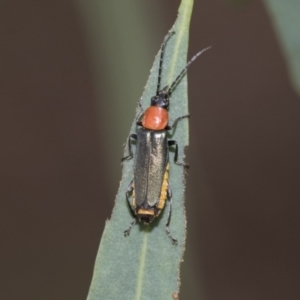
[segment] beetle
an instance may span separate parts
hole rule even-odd
[[[188,164],[178,161],[178,143],[174,140],[168,140],[167,135],[167,131],[173,129],[181,119],[189,118],[189,114],[178,117],[171,126],[168,124],[169,118],[168,111],[170,98],[173,90],[185,74],[186,70],[195,59],[201,54],[209,48],[206,48],[196,54],[187,64],[169,87],[168,85],[162,89],[160,88],[164,53],[166,45],[169,39],[175,32],[169,32],[165,37],[161,46],[156,95],[151,98],[150,106],[144,111],[139,100],[139,106],[142,112],[138,115],[136,125],[141,127],[137,131],[129,136],[128,143],[128,149],[129,155],[122,158],[122,162],[133,158],[131,141],[136,139],[136,147],[134,165],[134,175],[126,190],[126,198],[133,220],[128,229],[124,231],[124,236],[129,236],[131,229],[137,221],[147,224],[151,223],[160,213],[163,209],[167,199],[169,203],[169,208],[167,220],[165,227],[166,232],[173,244],[177,244],[177,240],[172,236],[169,227],[171,218],[172,204],[172,194],[169,182],[169,148],[173,146],[175,147],[174,163],[188,169]],[[129,198],[132,193],[132,205]]]

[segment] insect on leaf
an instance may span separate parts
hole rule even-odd
[[[179,291],[179,270],[184,251],[186,235],[186,221],[184,203],[184,172],[183,167],[173,164],[174,152],[170,150],[170,184],[172,191],[172,216],[170,224],[172,235],[178,239],[178,245],[173,245],[165,232],[165,226],[167,218],[167,209],[163,210],[160,216],[149,225],[138,224],[133,227],[129,236],[124,238],[124,231],[133,219],[126,203],[126,189],[133,177],[133,160],[125,161],[123,165],[123,174],[112,215],[110,220],[106,222],[95,264],[93,277],[88,296],[88,300],[114,300],[118,299],[127,300],[161,300],[174,299],[171,297]],[[182,0],[179,10],[178,17],[171,31],[175,32],[167,44],[164,57],[161,88],[171,84],[186,64],[187,58],[188,39],[190,18],[192,12],[193,0]],[[188,113],[187,89],[187,79],[185,75],[174,90],[170,99],[170,125],[178,117]],[[149,106],[151,97],[155,95],[158,77],[159,56],[157,54],[149,78],[140,102],[145,109]],[[179,122],[175,129],[171,131],[172,139],[178,141],[180,162],[184,160],[184,149],[188,144],[188,121],[186,119]],[[131,129],[131,134],[136,131],[135,120]],[[129,152],[126,146],[125,155]],[[133,153],[136,148],[133,144]]]

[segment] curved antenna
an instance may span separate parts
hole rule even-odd
[[[185,73],[187,69],[197,58],[199,56],[204,52],[209,49],[211,48],[211,46],[202,50],[192,57],[192,58],[186,65],[173,82],[168,90],[168,94],[171,95],[172,91],[172,90],[180,80],[181,80]]]
[[[167,42],[172,35],[175,34],[175,31],[172,31],[167,34],[164,39],[161,48],[160,59],[159,66],[158,79],[156,95],[158,95],[160,90],[161,76],[162,72],[162,68],[163,58],[165,50],[165,45],[166,47]]]

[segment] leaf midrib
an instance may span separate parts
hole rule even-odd
[[[137,282],[136,295],[134,299],[135,300],[140,300],[142,295],[142,288],[144,275],[145,271],[146,257],[148,238],[148,234],[145,232],[141,249],[140,257],[139,270],[138,268]],[[180,30],[176,33],[177,37],[175,43],[174,50],[172,56],[171,63],[169,66],[169,70],[167,78],[168,78],[168,82],[175,79],[175,68],[178,56],[179,56],[179,50],[183,34],[184,34],[185,28],[184,26],[179,26]],[[186,8],[183,13],[184,17],[183,16],[182,20],[183,25],[186,21],[187,17],[190,7],[186,4]]]

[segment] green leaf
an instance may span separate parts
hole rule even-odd
[[[165,226],[167,215],[166,208],[159,217],[148,226],[141,224],[135,225],[132,229],[129,237],[124,237],[123,233],[128,227],[132,219],[126,203],[125,190],[133,177],[133,160],[124,162],[122,178],[111,218],[106,224],[102,237],[94,269],[93,277],[89,293],[88,300],[145,300],[149,299],[162,300],[173,299],[172,294],[175,295],[179,290],[179,269],[184,250],[186,235],[186,221],[184,203],[184,172],[182,167],[172,163],[174,153],[171,153],[170,181],[173,197],[172,216],[170,227],[173,236],[178,239],[178,245],[173,245],[165,232]],[[179,15],[172,29],[175,33],[169,40],[166,49],[164,58],[162,80],[162,87],[171,84],[186,64],[190,18],[192,12],[193,0],[182,0],[179,10]],[[187,94],[187,81],[185,75],[174,91],[170,100],[170,125],[177,117],[188,113]],[[149,107],[150,99],[156,92],[159,59],[157,55],[141,100],[143,107]],[[179,145],[179,159],[184,160],[184,149],[188,144],[188,124],[187,119],[180,121],[171,138],[177,140]],[[134,121],[130,132],[135,132],[136,126]]]
[[[291,81],[294,88],[299,95],[300,95],[300,27],[300,0],[291,0],[287,1],[277,0],[265,0],[266,7],[269,13],[277,36],[284,54],[287,64]]]

